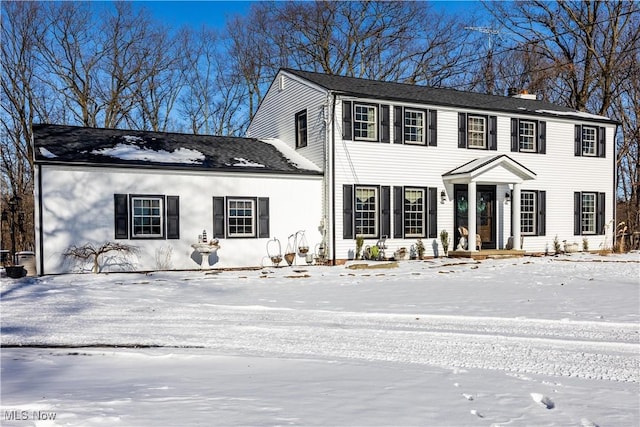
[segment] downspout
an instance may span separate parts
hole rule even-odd
[[[613,237],[612,242],[612,249],[614,248],[616,243],[617,237],[617,226],[618,222],[617,217],[617,166],[616,139],[619,127],[619,123],[616,123],[616,127],[614,132],[612,146],[613,144],[613,184],[613,202],[612,200],[613,208],[613,216],[612,233]],[[605,241],[604,245],[606,245],[606,231],[605,233],[604,239]],[[606,217],[605,220],[605,225],[606,223]]]
[[[334,186],[335,180],[335,128],[335,115],[337,95],[334,91],[333,93],[333,97],[331,121],[331,128],[330,151],[331,157],[330,164],[331,175],[330,179],[331,203],[331,213],[332,217],[331,224],[331,245],[332,265],[336,265],[336,236],[335,231],[336,227],[335,190]]]

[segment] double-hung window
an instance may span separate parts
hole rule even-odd
[[[536,122],[531,121],[519,120],[519,130],[518,134],[519,146],[519,151],[524,152],[536,152]]]
[[[132,237],[136,238],[147,237],[163,237],[163,198],[159,197],[132,197],[132,210],[131,223]]]
[[[354,137],[356,140],[377,141],[377,110],[376,106],[361,104],[355,104],[354,109],[354,119],[353,123]]]
[[[355,217],[355,233],[357,236],[370,237],[377,237],[378,233],[378,203],[378,187],[355,187],[355,207],[354,211]]]
[[[405,188],[404,191],[404,237],[425,237],[426,199],[425,189]]]
[[[228,237],[255,237],[256,232],[255,203],[255,199],[238,199],[228,198],[227,203],[228,233]]]
[[[596,193],[582,193],[581,218],[581,230],[582,234],[596,234]]]
[[[576,192],[574,195],[574,235],[599,235],[604,233],[605,203],[606,197],[606,193],[590,192]]]
[[[537,229],[536,225],[537,209],[537,201],[536,192],[530,191],[521,191],[521,233],[524,235],[535,235]]]
[[[424,111],[414,110],[406,108],[404,111],[404,142],[408,144],[425,144],[425,127],[426,119]]]
[[[306,147],[308,142],[307,129],[307,112],[308,111],[304,110],[295,114],[296,148]]]
[[[468,148],[478,148],[482,149],[486,148],[486,144],[487,138],[486,118],[481,116],[476,116],[468,115]]]
[[[582,156],[597,156],[597,127],[582,126]]]

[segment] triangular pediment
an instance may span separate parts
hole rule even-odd
[[[536,179],[536,174],[525,166],[506,155],[502,155],[488,156],[472,160],[453,169],[443,175],[443,181],[451,183],[467,183],[471,182],[498,183],[511,184]]]

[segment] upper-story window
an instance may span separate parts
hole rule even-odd
[[[425,112],[417,110],[405,109],[404,114],[404,142],[410,144],[425,144]]]
[[[582,129],[582,156],[597,156],[597,128],[593,127],[583,126]]]
[[[596,157],[606,157],[606,129],[602,127],[582,125],[575,125],[575,156]]]
[[[546,122],[534,120],[513,118],[511,120],[511,152],[520,152],[546,154]]]
[[[295,116],[296,148],[306,147],[308,142],[307,125],[307,110],[299,111]]]
[[[497,150],[497,117],[465,113],[459,113],[458,147],[463,148],[493,150]]]
[[[377,109],[375,106],[367,105],[355,104],[354,109],[354,136],[356,140],[366,140],[373,141],[377,140]]]
[[[520,151],[535,152],[536,146],[536,126],[535,122],[522,120],[519,123],[519,145]]]
[[[479,116],[474,116],[468,115],[468,148],[486,148],[486,142],[487,144],[486,135],[487,135],[486,128],[486,118]]]

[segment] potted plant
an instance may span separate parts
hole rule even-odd
[[[417,255],[419,260],[422,260],[424,255],[425,249],[424,245],[421,239],[417,239],[416,246]]]
[[[360,236],[356,236],[356,248],[355,259],[358,260],[360,259],[363,245],[364,243],[364,237]]]

